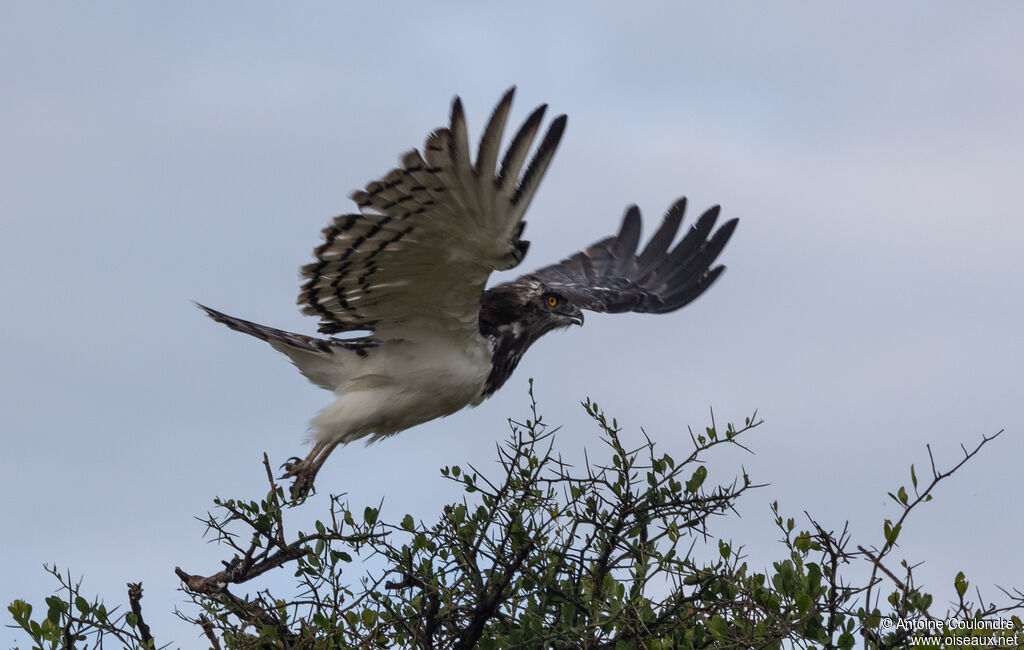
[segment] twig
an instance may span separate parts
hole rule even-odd
[[[212,621],[206,615],[200,615],[199,622],[206,636],[211,643],[214,650],[222,650],[219,641],[216,635]]]
[[[877,557],[864,547],[859,545],[857,548],[862,553],[880,570],[896,584],[902,591],[907,592],[913,591],[886,567],[881,563],[882,557]],[[921,611],[923,611],[928,618],[935,619],[926,608]]]
[[[265,451],[263,457],[264,464],[269,482],[271,487],[271,496],[275,507],[279,512],[281,507],[278,501],[277,488],[267,453]],[[279,517],[277,521],[277,542],[280,548],[284,549],[287,545],[285,538],[283,517]]]
[[[143,591],[141,583],[127,583],[130,607],[137,620],[137,625],[143,641],[150,643],[155,646],[150,628],[144,621],[140,602],[143,595]]]

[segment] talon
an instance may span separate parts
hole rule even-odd
[[[284,471],[280,479],[293,479],[290,491],[293,504],[298,504],[303,502],[309,494],[315,493],[313,483],[323,463],[331,452],[339,443],[335,442],[325,442],[321,441],[315,445],[308,456],[304,458],[293,457],[280,466]]]
[[[284,474],[278,478],[285,479],[294,476],[298,466],[302,464],[302,459],[296,456],[293,456],[279,466],[280,469],[284,470]]]
[[[307,459],[301,459],[294,457],[282,465],[283,473],[280,479],[293,479],[290,491],[293,502],[297,504],[302,502],[313,491],[313,480],[317,473],[318,468]]]
[[[295,477],[290,490],[292,499],[296,503],[300,503],[304,501],[311,492],[315,492],[313,485],[313,480],[317,472],[308,465],[310,464],[297,463],[295,469],[291,470],[290,476]]]

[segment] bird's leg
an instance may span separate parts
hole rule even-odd
[[[295,478],[290,491],[293,499],[297,503],[304,500],[312,488],[314,479],[327,458],[338,445],[339,441],[318,441],[304,459],[292,458],[282,466],[285,471],[281,478]]]

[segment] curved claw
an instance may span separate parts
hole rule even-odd
[[[313,482],[319,468],[307,459],[300,459],[296,457],[283,464],[284,473],[278,478],[283,479],[294,479],[290,488],[291,497],[294,504],[302,503],[314,491]]]
[[[290,490],[293,504],[302,503],[308,495],[315,492],[313,482],[325,460],[339,443],[319,441],[314,447],[306,458],[292,457],[280,467],[285,470],[280,479],[294,479]]]

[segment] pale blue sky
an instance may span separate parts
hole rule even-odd
[[[1024,586],[1018,477],[1024,442],[1019,426],[1024,274],[1020,193],[1024,159],[1024,7],[1016,3],[684,3],[490,6],[291,4],[7,3],[0,8],[0,284],[6,345],[0,347],[1,516],[6,529],[0,600],[40,599],[52,589],[41,563],[55,562],[85,576],[86,589],[123,603],[125,582],[143,580],[147,617],[162,640],[193,648],[200,640],[168,613],[179,598],[173,567],[213,572],[224,554],[201,540],[197,521],[214,495],[256,497],[264,492],[260,457],[302,455],[305,424],[330,396],[309,384],[277,352],[207,320],[189,300],[285,329],[312,334],[316,323],[294,307],[298,276],[331,216],[353,209],[346,194],[380,175],[446,119],[451,96],[461,94],[474,135],[505,88],[517,83],[516,122],[542,101],[569,115],[568,131],[527,218],[531,250],[520,272],[549,263],[614,231],[627,204],[640,204],[648,233],[672,200],[685,193],[694,212],[718,202],[741,225],[721,258],[730,269],[707,295],[675,315],[590,315],[584,328],[543,338],[500,394],[480,406],[374,446],[336,451],[318,480],[322,491],[348,492],[356,505],[385,501],[383,516],[428,515],[454,493],[436,473],[443,463],[490,463],[508,417],[524,414],[529,376],[548,421],[563,424],[566,450],[594,449],[596,433],[577,404],[589,394],[636,435],[641,425],[669,453],[688,449],[685,426],[704,427],[710,405],[720,419],[741,419],[757,407],[768,423],[747,441],[757,455],[720,454],[711,465],[711,479],[730,480],[742,464],[755,480],[772,484],[742,502],[742,519],[723,528],[762,566],[780,555],[767,504],[776,498],[794,516],[806,510],[836,529],[848,518],[857,543],[880,543],[882,519],[899,516],[885,493],[907,482],[910,462],[922,476],[929,441],[942,466],[956,462],[960,445],[1005,427],[1009,431],[921,510],[901,537],[903,557],[923,562],[918,577],[945,599],[958,569],[994,599],[993,583]],[[24,642],[8,629],[5,645]]]

